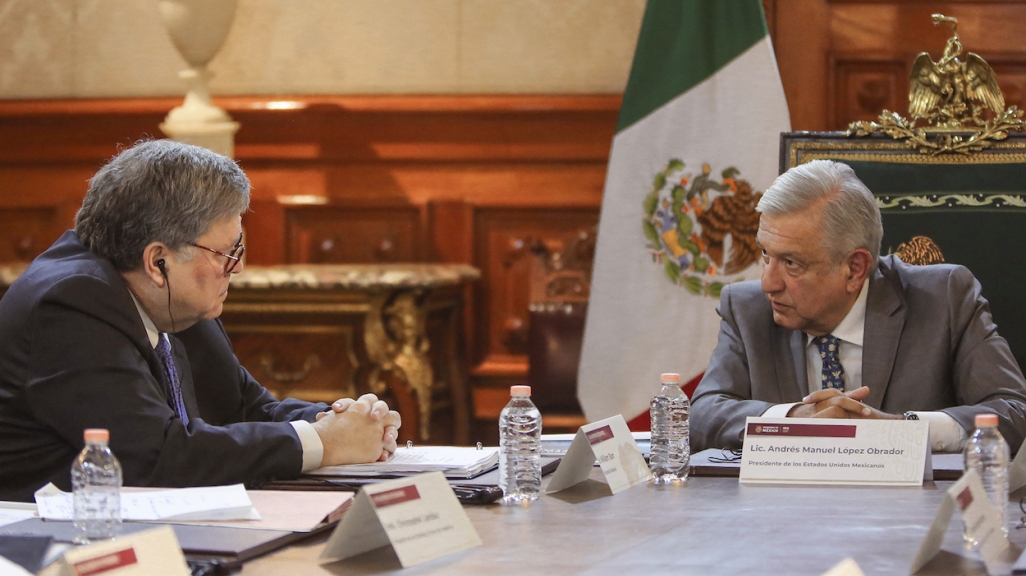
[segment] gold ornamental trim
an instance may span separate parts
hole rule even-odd
[[[1026,163],[1026,144],[1017,143],[1016,149],[1023,149],[1023,153],[999,154],[977,154],[970,156],[929,156],[918,154],[890,154],[883,156],[869,152],[863,153],[831,153],[827,151],[819,152],[807,152],[801,155],[801,164],[819,159],[896,164],[968,165],[997,164],[1015,164]],[[792,149],[792,165],[796,165],[797,159],[796,151]]]
[[[311,335],[340,335],[352,337],[353,331],[351,326],[321,325],[294,325],[233,323],[228,331],[232,334],[288,334]]]
[[[1004,194],[936,194],[894,195],[876,196],[877,206],[882,210],[897,209],[903,210],[911,208],[964,207],[1003,209],[1026,209],[1026,198],[1020,195]]]
[[[231,313],[325,313],[352,314],[365,314],[370,309],[370,305],[366,303],[359,304],[337,303],[258,303],[224,302],[224,312]]]
[[[957,32],[957,19],[934,13],[932,19],[935,26],[945,22],[953,27],[940,61],[933,61],[927,52],[920,53],[912,65],[909,94],[909,119],[885,109],[876,122],[861,121],[850,123],[847,135],[861,137],[879,133],[889,136],[907,148],[927,156],[967,155],[992,148],[996,142],[1006,139],[1010,131],[1021,131],[1026,129],[1022,111],[1015,106],[1006,107],[993,68],[978,54],[968,52],[962,60],[963,48]],[[992,117],[985,119],[984,113],[993,113]]]

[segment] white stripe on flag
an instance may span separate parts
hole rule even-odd
[[[647,411],[650,400],[659,388],[659,373],[680,372],[683,383],[704,371],[715,345],[719,327],[715,297],[695,295],[670,281],[660,264],[654,263],[642,225],[645,212],[642,205],[655,177],[672,157],[686,162],[682,174],[701,174],[703,162],[711,165],[711,176],[719,183],[721,171],[732,166],[741,171],[736,178],[749,181],[755,191],[762,192],[777,175],[779,133],[789,129],[789,115],[768,36],[700,84],[615,136],[603,201],[586,330],[578,381],[578,396],[589,422],[621,413],[628,421]],[[758,265],[727,279],[717,273],[714,280],[758,279]]]

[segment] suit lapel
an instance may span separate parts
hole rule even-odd
[[[804,334],[800,331],[790,330],[774,325],[772,331],[778,370],[777,379],[780,395],[781,403],[799,401],[808,394],[808,387],[804,339]]]
[[[867,304],[863,341],[862,384],[870,388],[870,394],[863,402],[874,408],[880,409],[888,387],[906,314],[906,309],[891,279],[883,275],[879,269],[870,282]]]

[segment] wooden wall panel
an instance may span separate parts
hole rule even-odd
[[[298,207],[285,208],[285,251],[287,263],[310,263],[314,264],[422,262],[428,257],[424,240],[421,212],[416,206],[347,206],[314,204]]]
[[[30,261],[52,243],[60,233],[61,229],[57,206],[41,206],[39,207],[14,207],[0,209],[0,228],[3,232],[0,238],[0,261],[11,262],[25,262]]]
[[[858,120],[877,120],[882,110],[901,110],[907,106],[908,81],[906,67],[902,62],[884,58],[874,60],[861,55],[835,55],[831,61],[835,83],[830,120],[832,125],[843,126]]]
[[[236,138],[236,157],[252,182],[251,211],[244,216],[248,263],[441,261],[476,265],[485,274],[480,282],[465,289],[464,338],[471,385],[500,387],[527,381],[528,253],[523,249],[533,241],[560,242],[596,223],[620,99],[616,96],[419,96],[266,98],[248,97],[216,99],[242,126]],[[32,258],[69,227],[94,172],[120,148],[144,136],[160,136],[157,126],[176,99],[0,101],[0,261]],[[297,370],[306,354],[293,354],[254,371]]]
[[[594,229],[598,220],[598,206],[590,207],[549,207],[528,209],[516,207],[483,208],[476,211],[474,222],[475,264],[483,273],[476,290],[475,317],[481,320],[474,333],[476,345],[472,357],[477,360],[475,373],[482,375],[525,377],[529,319],[530,275],[532,268],[531,246],[537,243],[567,244],[582,231]]]

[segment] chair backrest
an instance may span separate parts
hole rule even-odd
[[[587,308],[586,303],[533,303],[530,313],[530,324],[528,340],[529,360],[528,380],[532,388],[532,399],[542,412],[547,410],[561,412],[582,412],[577,397],[577,379]]]
[[[590,288],[591,267],[594,259],[594,230],[583,230],[569,243],[549,246],[539,243],[532,247],[533,255],[530,276],[530,323],[528,335],[529,368],[528,381],[532,388],[532,399],[542,412],[582,413],[577,397],[577,377]]]
[[[980,282],[1000,334],[1006,338],[1020,366],[1026,366],[1026,307],[1021,304],[1021,291],[1026,282],[1026,198],[1026,133],[1011,132],[1006,139],[993,142],[980,151],[936,154],[921,153],[903,142],[882,134],[852,138],[842,133],[818,133],[799,132],[782,134],[780,171],[816,159],[830,159],[848,163],[876,197],[883,219],[884,233],[881,254],[900,253],[904,260],[919,264],[942,261],[967,266]]]

